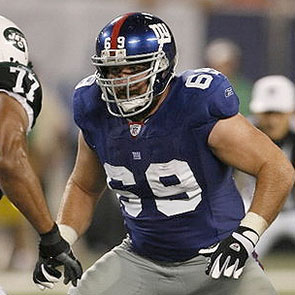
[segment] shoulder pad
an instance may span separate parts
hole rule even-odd
[[[212,68],[206,67],[202,68],[201,68],[193,70],[194,73],[207,73],[213,75],[224,75],[221,72],[216,70]]]
[[[188,96],[193,98],[194,103],[199,111],[199,116],[209,119],[210,118],[226,118],[235,115],[239,110],[239,100],[232,86],[227,78],[222,73],[210,68],[201,68],[201,69],[186,71],[181,76],[184,84],[183,85]],[[204,116],[208,113],[208,117]]]
[[[75,87],[75,89],[82,88],[80,87],[90,86],[94,83],[96,78],[95,79],[95,74],[93,74],[81,80]]]
[[[225,79],[225,77],[222,73],[210,68],[202,68],[194,70],[185,72],[184,74],[184,78],[185,86],[186,88],[199,91],[204,92],[207,94],[211,93],[216,87],[219,84]]]

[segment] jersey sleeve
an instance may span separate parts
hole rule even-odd
[[[18,101],[22,105],[28,116],[29,121],[28,132],[33,127],[39,114],[41,110],[42,102],[42,90],[41,85],[36,74],[29,68],[19,64],[13,63],[0,63],[0,91],[4,92]]]
[[[239,99],[227,77],[215,70],[210,68],[202,68],[192,71],[188,71],[183,74],[184,84],[184,95],[189,98],[188,111],[197,122],[204,123],[233,116],[239,112]]]
[[[73,95],[72,100],[73,108],[74,120],[77,126],[81,129],[83,129],[83,105],[81,104],[80,95],[80,90],[75,89]]]
[[[227,78],[223,74],[219,79],[218,83],[214,91],[210,94],[209,103],[208,109],[211,116],[213,117],[222,119],[236,115],[239,111],[239,99],[235,92],[233,87]]]
[[[85,105],[84,98],[85,94],[87,97],[86,91],[87,93],[87,86],[91,86],[94,83],[95,79],[94,75],[93,75],[84,79],[80,82],[79,82],[75,88],[72,101],[73,105],[74,120],[76,124],[82,132],[85,140],[89,147],[92,149],[94,148],[94,144],[92,144],[92,142],[90,138],[90,135],[86,132],[86,128],[85,124],[88,124],[85,120],[87,117],[85,113],[88,111],[86,110],[87,106]]]

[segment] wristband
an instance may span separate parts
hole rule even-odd
[[[78,235],[75,229],[68,225],[64,224],[58,224],[59,230],[62,237],[72,246],[78,238]]]
[[[60,241],[61,239],[58,227],[56,223],[54,223],[54,224],[50,231],[48,232],[39,234],[41,238],[41,244],[44,245],[51,245],[56,243]]]
[[[267,228],[268,228],[268,224],[266,220],[261,216],[253,212],[248,212],[244,218],[241,221],[240,225],[246,227],[253,229],[260,237]]]

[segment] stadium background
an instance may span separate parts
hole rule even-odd
[[[126,12],[135,11],[147,11],[158,15],[169,24],[176,38],[179,52],[178,72],[188,68],[204,67],[204,48],[209,41],[221,37],[226,37],[235,41],[242,48],[242,55],[240,72],[252,82],[266,74],[283,74],[295,81],[295,0],[254,0],[250,1],[212,0],[157,0],[121,0],[48,0],[0,0],[0,14],[10,18],[20,26],[28,39],[31,59],[44,87],[44,106],[36,127],[31,136],[32,159],[42,181],[52,213],[56,214],[63,188],[72,166],[76,148],[74,144],[77,132],[72,122],[70,97],[74,86],[81,78],[94,72],[90,59],[93,53],[96,34],[113,17]],[[66,294],[66,288],[60,283],[55,290],[40,293],[33,284],[31,278],[32,263],[36,257],[36,235],[27,223],[8,202],[0,202],[0,282],[10,295]],[[99,207],[91,228],[85,238],[79,241],[75,247],[76,253],[81,259],[85,268],[110,247],[118,242],[124,233],[116,201],[112,196],[108,196],[111,201],[103,201]],[[294,244],[282,251],[279,244],[262,261],[266,271],[281,295],[295,294],[295,252]],[[106,212],[102,218],[101,211]]]

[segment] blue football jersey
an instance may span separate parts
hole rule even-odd
[[[90,148],[95,151],[106,171],[108,187],[116,193],[120,201],[123,217],[135,251],[139,254],[160,261],[181,261],[189,259],[196,255],[199,249],[207,247],[223,239],[236,229],[244,215],[243,203],[232,176],[232,169],[220,161],[212,152],[208,145],[208,136],[218,120],[230,117],[238,113],[239,102],[234,90],[226,77],[213,69],[187,70],[173,79],[168,95],[158,110],[143,124],[130,123],[125,119],[112,116],[107,110],[106,104],[101,98],[101,91],[92,75],[78,84],[73,96],[74,118]]]

